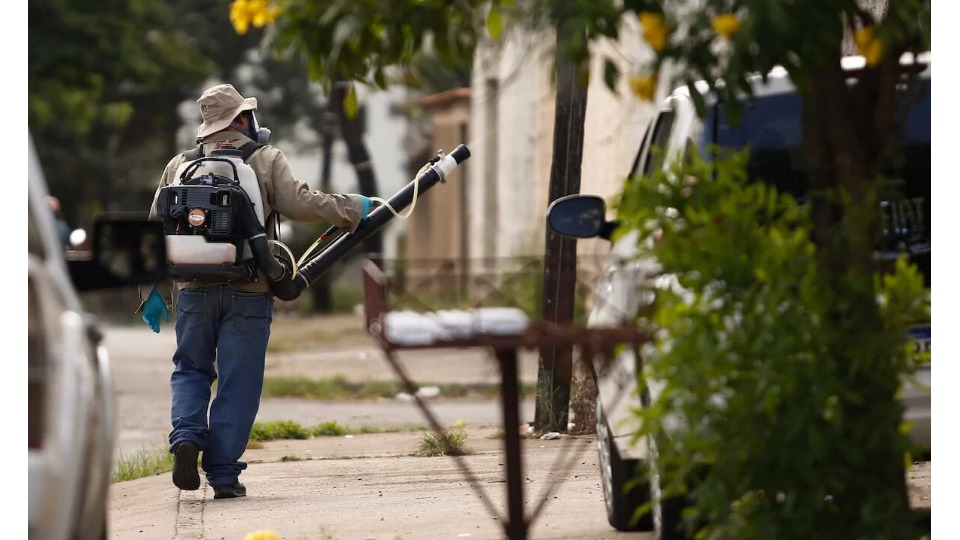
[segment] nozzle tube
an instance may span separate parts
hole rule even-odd
[[[274,289],[275,294],[283,300],[291,300],[312,284],[331,268],[336,263],[391,220],[395,216],[385,205],[381,205],[370,212],[366,219],[362,221],[354,232],[341,235],[317,255],[302,266],[291,284],[280,281]],[[392,196],[387,202],[396,212],[400,212],[412,204],[415,190],[420,196],[439,182],[445,181],[448,174],[471,155],[466,145],[461,144],[449,154],[440,157],[431,167]],[[293,298],[284,298],[292,294]]]

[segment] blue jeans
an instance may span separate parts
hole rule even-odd
[[[177,348],[173,358],[174,368],[171,378],[171,420],[173,428],[169,435],[170,451],[174,451],[179,442],[192,441],[203,451],[201,463],[208,482],[213,486],[235,483],[247,464],[241,460],[258,411],[263,382],[266,352],[273,312],[274,298],[272,293],[252,293],[237,291],[226,285],[213,285],[208,287],[181,290],[178,297],[176,326]],[[212,385],[218,379],[216,396],[210,404]]]

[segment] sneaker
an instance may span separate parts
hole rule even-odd
[[[223,485],[212,485],[214,492],[214,499],[221,499],[242,497],[246,497],[246,490],[244,485],[238,481],[231,484]]]
[[[199,447],[193,443],[188,441],[184,441],[176,446],[174,453],[174,462],[172,475],[174,485],[182,490],[197,490],[200,486],[200,478],[197,467],[198,463]]]

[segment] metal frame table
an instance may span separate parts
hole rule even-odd
[[[396,353],[405,350],[449,348],[485,348],[493,352],[499,366],[501,378],[502,417],[506,458],[506,482],[508,514],[506,519],[501,518],[488,497],[480,496],[489,511],[502,523],[509,540],[526,540],[530,526],[539,514],[549,497],[545,495],[529,516],[525,515],[519,409],[518,351],[525,349],[538,349],[550,346],[569,346],[579,349],[581,358],[591,360],[598,355],[606,359],[612,358],[618,346],[636,346],[649,341],[648,335],[631,326],[596,328],[588,328],[581,325],[560,325],[546,321],[534,321],[522,333],[503,335],[476,333],[465,339],[438,340],[432,343],[412,345],[393,342],[386,337],[384,316],[388,313],[386,277],[376,265],[368,260],[364,265],[364,299],[367,330],[377,341],[398,378],[424,414],[437,437],[443,442],[447,443],[447,434],[431,410],[416,392],[417,386],[407,373]],[[473,473],[460,458],[456,462],[471,485],[478,486]],[[576,455],[565,465],[569,467]]]

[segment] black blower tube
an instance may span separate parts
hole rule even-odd
[[[274,257],[269,247],[264,227],[255,212],[254,207],[250,202],[245,192],[241,189],[234,196],[242,197],[240,226],[241,232],[248,241],[252,253],[261,271],[265,273],[270,280],[274,281],[281,280],[287,272],[287,268],[278,259]]]
[[[288,301],[297,298],[301,292],[311,285],[325,273],[338,261],[348,254],[365,240],[380,229],[395,216],[382,204],[370,212],[366,219],[362,221],[354,232],[344,234],[338,237],[321,252],[302,266],[293,279],[282,279],[271,283],[275,296],[282,300]],[[447,174],[470,156],[470,151],[465,145],[461,144],[446,156],[439,156],[425,172],[402,188],[386,202],[397,212],[401,212],[412,203],[415,189],[419,197],[439,182],[445,182]]]

